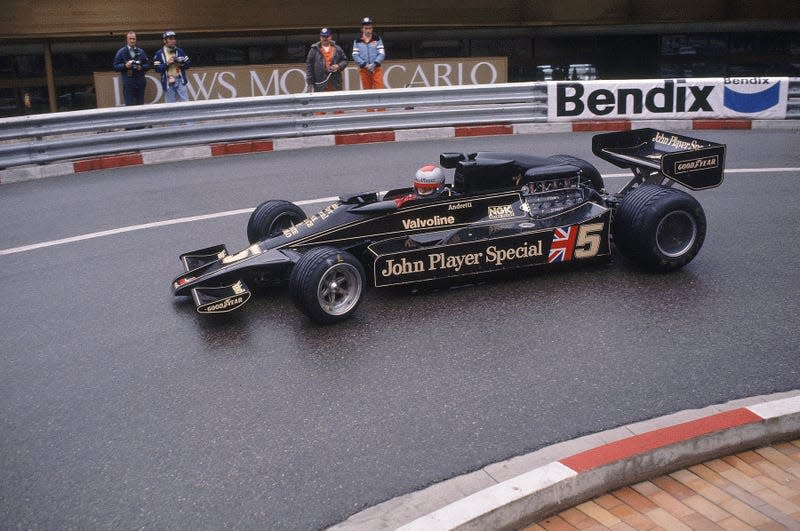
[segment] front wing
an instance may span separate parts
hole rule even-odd
[[[278,278],[282,270],[294,262],[294,256],[290,257],[289,252],[272,249],[264,250],[257,243],[231,256],[223,244],[182,254],[180,258],[185,272],[171,283],[174,295],[190,295],[199,313],[224,313],[232,311],[242,306],[250,300],[252,293],[245,281],[246,278],[257,278],[261,281],[272,275]]]

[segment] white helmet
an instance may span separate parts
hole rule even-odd
[[[443,188],[445,183],[445,176],[443,170],[438,166],[434,164],[429,164],[423,166],[417,170],[414,177],[413,184],[414,189],[417,194],[422,196],[429,195]]]

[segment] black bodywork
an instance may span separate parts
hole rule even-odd
[[[651,230],[669,235],[670,225],[680,224],[688,211],[692,240],[686,242],[687,255],[682,256],[683,242],[664,243],[665,256],[649,257],[656,270],[676,270],[694,257],[705,233],[705,218],[689,194],[668,188],[675,182],[694,190],[721,185],[726,146],[652,128],[595,135],[592,146],[594,154],[619,166],[632,169],[633,179],[617,194],[606,193],[600,173],[587,161],[566,155],[543,157],[504,152],[444,153],[439,157],[442,167],[454,170],[452,185],[435,197],[409,201],[397,206],[410,189],[348,195],[319,212],[302,219],[296,215],[291,222],[253,242],[250,247],[230,255],[224,244],[180,255],[184,272],[171,283],[174,295],[192,297],[200,313],[220,313],[238,308],[249,300],[252,286],[322,281],[291,278],[297,264],[310,249],[325,247],[334,250],[324,257],[331,263],[342,262],[340,254],[355,258],[363,280],[377,287],[418,283],[609,256],[617,234],[613,227],[615,213],[633,192],[642,197],[621,216],[641,224],[658,224]],[[673,202],[663,207],[667,219],[651,221],[639,218],[648,215],[637,204],[664,202],[667,195]],[[628,257],[637,260],[639,234],[633,226],[620,233]],[[356,304],[334,320],[348,316]],[[294,289],[323,290],[312,285]],[[247,231],[254,230],[255,211]],[[668,260],[677,252],[678,260]]]

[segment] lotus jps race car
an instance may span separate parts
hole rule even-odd
[[[673,184],[699,191],[722,184],[726,146],[652,128],[594,135],[592,145],[594,155],[633,172],[632,180],[617,193],[607,193],[600,172],[586,160],[566,155],[542,157],[510,152],[441,153],[440,166],[454,170],[452,183],[431,196],[414,198],[411,188],[347,195],[310,217],[294,203],[270,199],[254,209],[246,226],[250,246],[232,254],[221,244],[180,255],[184,272],[171,283],[174,295],[191,297],[200,313],[226,313],[245,305],[255,287],[286,284],[297,307],[316,323],[327,324],[351,317],[360,303],[368,284],[378,287],[421,284],[464,279],[522,268],[541,267],[608,257],[614,249],[646,270],[666,272],[683,267],[697,255],[705,239],[706,217],[697,199]]]

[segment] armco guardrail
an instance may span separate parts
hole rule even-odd
[[[791,79],[789,83],[789,88],[787,110],[787,118],[797,119],[800,118],[800,79]]]
[[[38,164],[90,156],[159,148],[257,139],[307,136],[346,131],[435,127],[463,124],[547,121],[547,88],[545,83],[522,83],[457,87],[396,89],[306,94],[192,102],[170,105],[160,104],[20,117],[0,120],[0,168],[29,164]],[[386,112],[350,112],[378,108]]]
[[[543,82],[469,86],[395,89],[273,96],[101,109],[0,119],[0,169],[31,164],[39,164],[126,152],[195,145],[352,132],[506,123],[548,122],[548,84]],[[787,118],[800,120],[800,79],[790,79],[788,86]],[[386,112],[362,112],[377,107]]]

